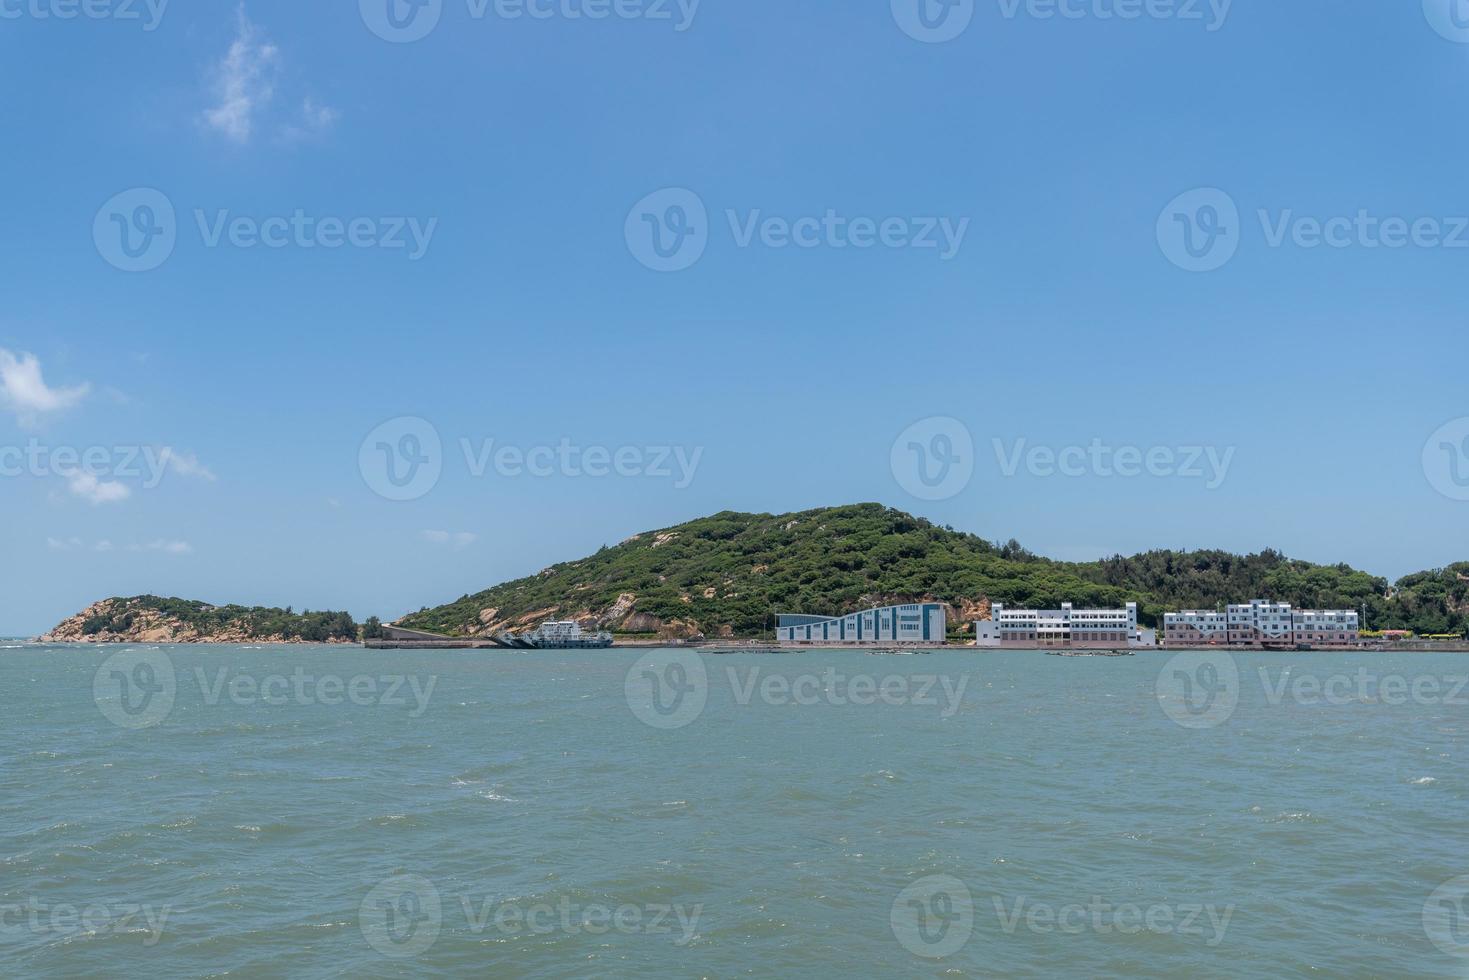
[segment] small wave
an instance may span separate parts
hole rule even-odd
[[[517,799],[504,796],[497,793],[492,790],[486,790],[476,794],[483,799],[500,802],[518,802]]]
[[[1424,776],[1416,779],[1410,780],[1410,785],[1430,785],[1436,783],[1437,781],[1436,777]]]

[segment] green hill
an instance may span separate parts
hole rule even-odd
[[[1085,563],[1056,562],[1030,554],[1017,543],[992,543],[877,504],[859,504],[780,515],[726,512],[633,537],[590,556],[398,619],[397,625],[459,635],[532,627],[549,618],[568,618],[625,633],[725,636],[768,636],[773,613],[785,611],[837,615],[876,604],[926,599],[949,603],[951,629],[968,629],[967,621],[987,615],[989,602],[1054,608],[1064,601],[1091,606],[1113,606],[1136,600],[1144,623],[1155,624],[1166,609],[1203,607],[1262,597],[1313,607],[1366,609],[1373,628],[1410,628],[1423,632],[1457,632],[1469,628],[1468,563],[1408,576],[1391,588],[1387,580],[1343,565],[1323,566],[1288,559],[1272,550],[1243,557],[1219,551],[1158,551]]]

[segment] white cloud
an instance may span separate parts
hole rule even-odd
[[[420,533],[424,540],[437,545],[451,546],[456,550],[462,550],[477,541],[477,535],[469,532],[450,532],[442,530],[425,530]]]
[[[189,542],[178,540],[156,539],[144,545],[131,545],[129,551],[158,551],[176,555],[192,553],[193,549]]]
[[[23,424],[28,424],[41,415],[61,411],[79,403],[89,391],[89,386],[85,384],[68,388],[52,388],[45,383],[39,362],[33,355],[25,353],[17,355],[0,347],[0,402],[14,412]]]
[[[82,541],[78,538],[74,537],[67,539],[59,539],[52,537],[47,537],[47,544],[49,549],[59,551],[67,551],[79,549],[83,547]]]
[[[274,82],[280,63],[279,48],[262,38],[257,28],[248,20],[243,4],[238,8],[236,36],[226,54],[216,67],[214,86],[217,105],[205,111],[206,123],[236,143],[249,143],[254,128],[256,115],[270,102],[274,93]]]
[[[306,139],[322,135],[334,125],[339,115],[336,109],[318,103],[308,96],[302,103],[299,122],[285,126],[282,131],[285,139],[292,141]]]
[[[201,464],[195,455],[181,452],[170,447],[163,447],[159,455],[161,464],[181,476],[197,478],[212,482],[218,479],[205,465]]]
[[[113,550],[113,546],[110,541],[104,539],[97,542],[94,549],[99,552],[107,552]]]
[[[91,473],[80,471],[67,476],[69,489],[73,494],[86,500],[95,506],[123,500],[131,496],[131,491],[126,485],[116,481],[103,481]]]

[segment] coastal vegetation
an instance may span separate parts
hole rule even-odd
[[[1345,565],[1316,565],[1269,550],[1243,556],[1221,551],[1156,551],[1083,563],[1057,562],[1032,554],[1017,542],[993,543],[878,504],[858,504],[779,515],[726,512],[639,535],[591,555],[400,618],[397,625],[460,636],[533,626],[547,618],[570,618],[619,632],[663,635],[752,636],[768,634],[775,611],[837,615],[888,602],[931,600],[949,604],[951,629],[963,633],[972,619],[986,617],[991,601],[1027,607],[1055,607],[1067,600],[1079,606],[1115,606],[1136,600],[1143,623],[1158,624],[1164,611],[1182,608],[1222,608],[1222,603],[1263,597],[1307,607],[1364,609],[1372,627],[1412,629],[1420,633],[1454,633],[1469,630],[1469,562],[1407,576],[1395,583]]]

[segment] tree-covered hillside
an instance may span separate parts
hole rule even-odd
[[[1155,623],[1168,608],[1205,607],[1262,597],[1309,606],[1366,608],[1373,627],[1403,626],[1426,632],[1454,631],[1466,627],[1464,565],[1404,578],[1393,598],[1387,581],[1345,566],[1316,566],[1269,552],[1242,557],[1215,551],[1155,552],[1088,563],[1059,563],[1032,555],[1013,541],[1001,546],[877,504],[859,504],[783,515],[724,513],[640,535],[581,559],[401,618],[398,625],[459,635],[531,627],[548,618],[568,618],[626,632],[701,632],[707,635],[757,636],[768,631],[773,613],[789,611],[833,615],[891,601],[931,599],[951,604],[957,621],[980,615],[989,601],[1025,606],[1114,605],[1137,600],[1144,622]]]

